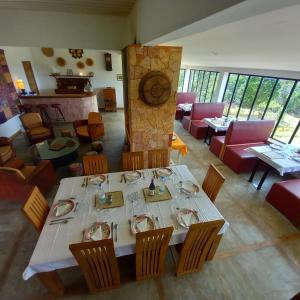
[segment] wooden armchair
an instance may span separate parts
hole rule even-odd
[[[5,165],[15,157],[15,152],[9,139],[10,138],[4,137],[0,137],[0,166],[4,166]]]
[[[41,117],[39,113],[27,113],[20,116],[20,119],[26,131],[27,136],[31,144],[37,143],[43,141],[47,139],[54,138],[53,129],[49,127],[44,123],[43,122]]]
[[[99,140],[100,138],[104,136],[104,124],[101,117],[100,113],[94,112],[90,112],[88,116],[88,119],[82,120],[76,120],[73,124],[74,129],[76,134],[76,136],[93,141]]]
[[[56,182],[56,175],[53,166],[51,162],[46,160],[40,162],[39,166],[24,166],[20,169],[13,168],[7,167],[0,167],[0,180],[1,184],[0,193],[0,200],[7,200],[18,201],[22,202],[26,200],[31,192],[34,186],[37,186],[42,193],[45,194],[51,190]]]

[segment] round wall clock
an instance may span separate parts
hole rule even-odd
[[[84,69],[85,66],[83,62],[79,61],[78,63],[77,61],[77,67],[80,69]]]
[[[161,105],[165,103],[169,99],[171,92],[171,83],[168,77],[163,73],[159,71],[151,71],[144,76],[141,81],[139,85],[139,95],[142,100],[147,104],[153,106]]]
[[[46,56],[48,57],[52,57],[54,55],[54,51],[53,48],[41,48],[42,53]]]
[[[64,58],[60,57],[59,56],[56,60],[57,64],[61,67],[64,67],[66,64],[66,62]]]

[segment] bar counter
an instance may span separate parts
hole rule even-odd
[[[66,122],[71,122],[82,119],[87,119],[89,112],[98,112],[98,107],[96,94],[92,93],[93,94],[58,94],[48,95],[26,96],[20,96],[21,104],[31,104],[33,107],[33,111],[40,112],[36,106],[36,105],[41,104],[47,104],[48,106],[47,111],[51,119],[56,120],[55,111],[51,106],[51,104],[60,104],[60,107],[64,115]]]

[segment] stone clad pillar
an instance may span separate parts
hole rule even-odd
[[[145,151],[145,155],[148,150],[169,148],[172,135],[176,108],[175,95],[176,97],[181,61],[182,47],[153,46],[155,47],[136,45],[129,45],[123,52],[124,91],[126,138],[129,145],[129,151]],[[145,103],[141,98],[139,91],[141,79],[152,71],[160,71],[162,75],[168,78],[171,88],[170,95],[167,101],[160,105],[155,106]],[[153,94],[161,92],[157,90],[153,87]]]

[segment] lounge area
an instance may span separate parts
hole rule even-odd
[[[12,14],[18,14],[18,24],[30,17],[35,30],[24,25],[25,42],[18,34],[11,38],[0,28],[0,133],[0,215],[1,299],[250,299],[300,299],[300,84],[300,69],[289,64],[297,55],[293,49],[281,46],[289,55],[270,50],[266,58],[263,51],[246,51],[245,33],[253,44],[276,27],[283,31],[299,22],[293,15],[300,7],[293,3],[255,3],[248,0],[218,4],[212,9],[207,1],[179,3],[167,0],[164,4],[138,0],[79,2],[57,6],[46,0],[41,5],[27,0],[22,4],[14,0],[10,3],[0,3],[0,15],[4,20]],[[41,16],[46,24],[55,17],[65,40],[58,38],[58,28],[49,27],[49,41],[39,34]],[[223,46],[221,36],[228,37],[234,33],[236,39],[227,45],[235,55],[235,61]],[[172,21],[184,8],[187,13],[184,27]],[[161,32],[148,24],[156,12]],[[254,35],[256,25],[267,21],[270,25]],[[272,39],[264,37],[265,47],[272,43]],[[161,21],[167,11],[171,19]],[[95,33],[102,41],[90,38]],[[63,25],[67,19],[72,28]],[[280,15],[287,23],[278,22]]]

